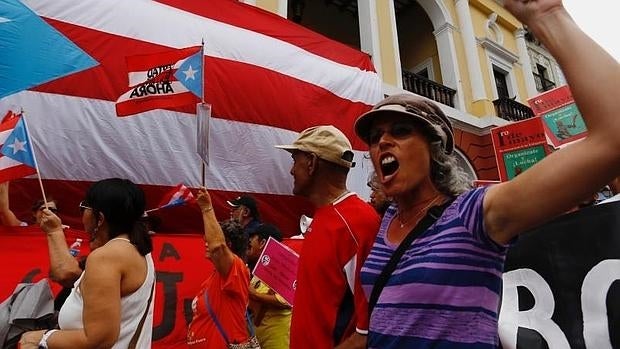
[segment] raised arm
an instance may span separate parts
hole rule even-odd
[[[558,61],[566,77],[576,102],[588,127],[587,138],[554,153],[511,181],[490,188],[484,202],[485,225],[490,236],[497,242],[505,243],[518,234],[568,210],[601,188],[620,173],[620,118],[620,64],[580,30],[563,6],[561,0],[504,0],[506,8],[528,27]]]
[[[197,202],[201,210],[204,226],[204,239],[207,245],[209,257],[213,263],[217,272],[221,275],[224,276],[228,274],[232,266],[234,257],[232,251],[228,248],[224,234],[217,219],[213,210],[212,202],[209,194],[205,187],[201,187],[198,192],[197,198]]]
[[[78,261],[70,253],[67,244],[60,218],[48,209],[44,209],[42,213],[41,222],[41,228],[46,234],[50,259],[50,278],[65,287],[71,287],[81,274],[82,270],[79,266]]]
[[[0,223],[4,226],[20,226],[22,223],[15,215],[10,209],[9,198],[9,181],[0,183]]]

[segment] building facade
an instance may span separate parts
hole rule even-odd
[[[495,180],[498,176],[490,135],[490,128],[533,117],[533,113],[527,105],[527,100],[540,92],[541,88],[550,86],[550,81],[557,85],[561,82],[557,62],[543,59],[551,55],[537,54],[538,46],[529,37],[522,24],[495,0],[245,0],[245,2],[278,14],[333,39],[366,52],[371,56],[377,71],[383,81],[385,95],[407,92],[414,93],[436,101],[453,121],[460,164],[474,179]],[[535,72],[543,78],[535,77]]]
[[[566,84],[566,81],[564,75],[555,59],[537,39],[527,30],[525,35],[527,48],[531,63],[531,69],[534,77],[537,93],[541,93]]]

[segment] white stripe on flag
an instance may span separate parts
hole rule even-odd
[[[5,141],[9,136],[13,130],[14,129],[7,129],[9,130],[0,131],[0,148],[4,143]]]
[[[138,100],[146,98],[150,98],[156,96],[160,96],[160,94],[153,94],[147,93],[141,96],[132,98],[131,96],[135,89],[141,90],[142,86],[137,86],[139,87],[131,88],[123,94],[118,98],[117,103],[119,103],[127,101]],[[177,81],[171,81],[170,84],[172,88],[173,92],[171,93],[164,93],[163,95],[170,96],[190,92],[181,82]],[[146,86],[144,87],[147,91],[150,88]],[[145,84],[148,85],[153,85],[151,84]],[[154,83],[155,85],[158,83]]]
[[[0,154],[0,169],[4,169],[6,168],[18,166],[23,164],[9,157]]]
[[[93,181],[110,177],[126,177],[138,183],[173,186],[181,182],[195,188],[200,185],[201,161],[196,152],[196,119],[183,113],[161,110],[145,112],[142,117],[120,118],[115,116],[113,102],[30,91],[23,91],[0,100],[0,108],[9,105],[29,105],[29,130],[33,139],[39,140],[34,145],[40,167],[45,169],[43,178],[52,179]],[[289,152],[274,148],[275,144],[290,144],[297,136],[296,132],[274,127],[213,118],[211,127],[212,161],[207,169],[207,181],[211,189],[291,195],[292,191],[292,179],[289,173],[292,162]],[[356,167],[351,171],[348,181],[349,188],[367,197],[366,179],[372,165],[364,157],[365,152],[355,151]],[[49,125],[66,125],[61,132],[50,132]],[[69,167],[65,159],[72,159]]]

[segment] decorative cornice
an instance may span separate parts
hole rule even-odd
[[[446,22],[437,29],[433,31],[433,33],[436,37],[437,36],[441,34],[445,31],[457,31],[458,33],[458,28],[447,22]]]
[[[487,33],[487,37],[491,38],[491,37],[495,36],[495,42],[500,45],[503,45],[504,37],[502,32],[497,22],[498,16],[496,12],[492,12],[488,17],[487,21],[485,23]]]
[[[525,36],[527,32],[524,28],[518,28],[518,29],[514,31],[514,34],[517,39],[521,39],[526,37]]]
[[[519,58],[517,55],[508,50],[502,46],[496,43],[488,38],[482,38],[484,39],[477,38],[477,41],[482,47],[511,64],[518,62]]]

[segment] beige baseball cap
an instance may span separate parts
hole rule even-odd
[[[347,168],[354,167],[352,147],[350,142],[346,136],[337,128],[331,125],[322,125],[308,128],[301,132],[298,138],[290,145],[277,145],[274,147],[286,150],[290,152],[297,150],[315,154],[322,159]]]
[[[420,121],[431,135],[441,141],[443,149],[446,154],[452,154],[454,147],[454,138],[452,125],[448,118],[436,104],[424,98],[411,94],[397,94],[386,98],[377,104],[369,111],[359,117],[355,123],[355,130],[358,136],[367,143],[372,122],[376,117],[387,114],[398,115]]]

